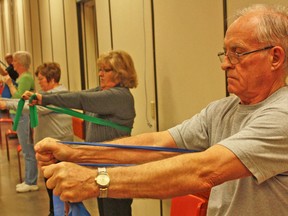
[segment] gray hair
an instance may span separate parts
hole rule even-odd
[[[288,51],[288,7],[285,6],[275,5],[256,4],[238,11],[235,16],[235,20],[236,19],[243,16],[256,14],[255,18],[258,20],[258,24],[255,30],[256,36],[260,43],[266,43],[272,45],[276,45],[280,46],[285,50],[286,56],[286,62],[288,57],[287,55]]]
[[[18,51],[14,53],[13,56],[14,59],[17,59],[18,63],[22,65],[24,68],[28,70],[30,68],[31,62],[31,54],[29,52],[25,51]]]

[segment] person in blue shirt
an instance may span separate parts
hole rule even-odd
[[[13,61],[13,55],[11,53],[7,53],[5,56],[5,61],[6,61],[8,65],[4,70],[0,65],[0,74],[3,76],[9,75],[12,80],[13,84],[16,85],[16,80],[19,76],[19,74],[14,70]],[[9,88],[8,85],[4,85],[4,90],[3,88],[2,95],[0,95],[4,98],[11,98],[11,96],[12,96]]]

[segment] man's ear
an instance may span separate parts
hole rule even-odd
[[[283,48],[279,46],[276,46],[271,49],[272,55],[272,59],[271,64],[272,62],[271,66],[273,70],[277,70],[278,69],[284,64],[285,60],[286,57],[285,52]]]

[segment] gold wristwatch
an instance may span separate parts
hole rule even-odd
[[[96,184],[98,185],[100,190],[99,197],[100,198],[107,198],[108,194],[108,189],[110,181],[109,175],[108,174],[106,168],[102,167],[98,168],[98,174],[96,178],[95,179]]]

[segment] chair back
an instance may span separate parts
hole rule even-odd
[[[187,196],[176,197],[172,199],[170,212],[170,216],[206,216],[208,201],[209,200],[193,195],[185,195]]]
[[[79,138],[83,140],[85,139],[85,124],[84,120],[76,117],[72,117],[72,124],[74,135]]]

